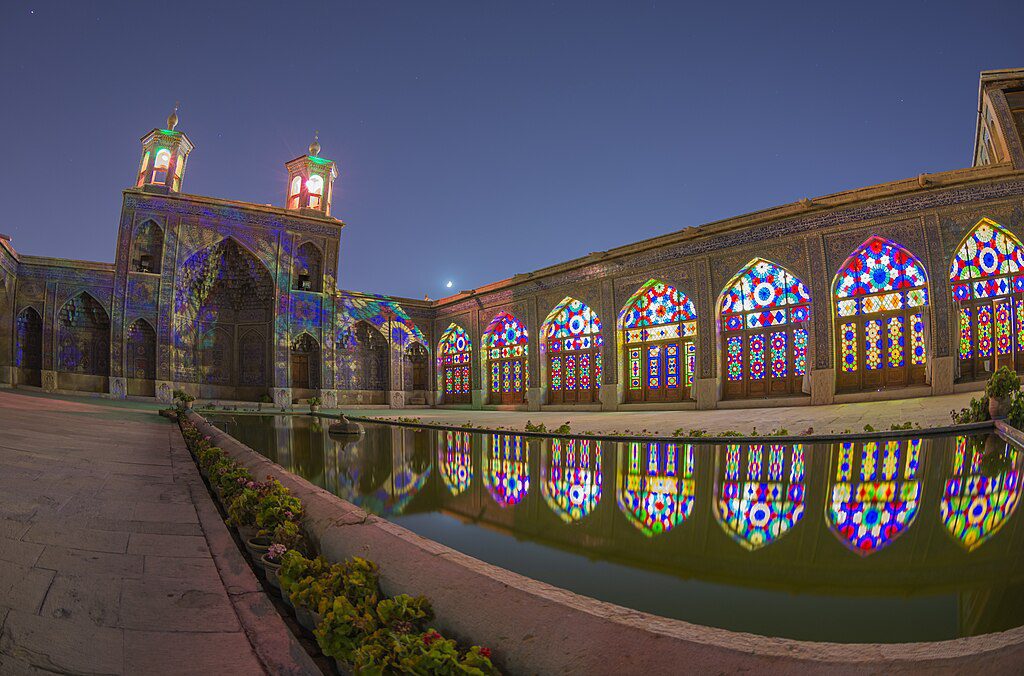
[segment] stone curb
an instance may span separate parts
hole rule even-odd
[[[181,460],[191,496],[205,537],[225,590],[249,643],[268,674],[304,675],[309,674],[323,674],[286,626],[238,548],[203,482],[176,426],[171,432],[173,449],[185,455]]]
[[[782,442],[805,443],[873,439],[916,438],[928,436],[974,432],[993,428],[993,421],[907,430],[882,430],[845,434],[773,435],[700,436],[616,435],[534,432],[478,427],[464,427],[433,422],[416,423],[378,418],[346,415],[347,419],[354,421],[408,427],[472,432],[494,434],[505,434],[535,438],[567,438],[619,442],[720,443],[778,443]],[[320,413],[317,417],[336,419],[340,416]]]
[[[326,557],[336,562],[355,555],[367,558],[380,565],[382,587],[387,594],[424,594],[430,598],[436,611],[438,629],[465,643],[476,643],[493,648],[496,665],[512,673],[675,674],[681,671],[716,673],[833,673],[976,673],[986,670],[1017,671],[1024,660],[1024,627],[975,637],[927,643],[881,644],[841,644],[780,639],[713,628],[644,613],[572,593],[480,561],[372,515],[272,463],[192,412],[189,417],[226,453],[257,476],[273,475],[303,502],[306,515],[304,527]]]

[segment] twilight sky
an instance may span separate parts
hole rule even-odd
[[[343,220],[340,287],[432,299],[599,250],[810,196],[971,165],[979,70],[1024,66],[1024,45],[1007,27],[1024,25],[1024,4],[1018,0],[961,2],[776,3],[754,2],[423,2],[117,2],[4,0],[0,6],[0,128],[4,135],[0,175],[0,229],[21,253],[112,262],[122,190],[132,184],[140,153],[139,137],[164,122],[175,101],[181,101],[179,128],[195,142],[183,186],[188,193],[283,205],[285,186],[284,162],[304,152],[316,128],[326,156],[340,163],[334,214]]]

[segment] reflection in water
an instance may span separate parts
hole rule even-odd
[[[503,507],[510,507],[519,503],[526,495],[529,490],[530,482],[528,463],[528,446],[523,443],[523,437],[518,435],[492,434],[486,436],[489,448],[483,459],[483,476],[485,485],[496,502]]]
[[[958,437],[954,453],[952,477],[946,483],[940,508],[943,522],[953,537],[969,551],[974,550],[1001,529],[1016,508],[1019,501],[1019,477],[1021,453],[1009,444],[1001,445],[992,451],[987,460],[1003,470],[994,476],[983,475],[984,445],[976,442],[972,444],[964,437]]]
[[[987,454],[955,437],[831,444],[708,444],[613,442],[565,438],[528,440],[516,435],[483,435],[466,430],[436,431],[366,424],[363,437],[333,439],[306,416],[227,416],[218,424],[273,460],[367,510],[471,556],[572,591],[640,610],[707,625],[774,636],[844,642],[937,640],[1010,629],[1024,624],[1024,524],[1016,513],[1024,452],[993,435],[982,444]],[[750,613],[749,608],[771,608],[771,613]]]
[[[717,475],[723,478],[717,486],[716,517],[727,533],[748,550],[758,549],[778,539],[800,521],[804,512],[804,453],[802,444],[787,445],[775,444],[770,445],[766,464],[763,457],[765,446],[760,444],[746,445],[746,453],[741,453],[742,445],[730,444],[719,456]]]
[[[444,482],[452,496],[457,496],[469,488],[473,478],[473,464],[469,432],[450,430],[438,433],[438,460],[439,470]]]
[[[694,448],[692,444],[652,443],[629,442],[627,454],[624,458],[620,449],[620,470],[617,489],[618,504],[624,515],[648,537],[668,532],[683,522],[690,514],[693,508],[695,493],[694,470]]]
[[[867,555],[886,547],[907,529],[917,515],[921,490],[917,475],[921,458],[921,439],[891,440],[883,444],[875,441],[842,443],[836,454],[836,479],[832,486],[828,516],[834,532],[856,552]],[[854,450],[857,445],[863,446],[859,455]],[[859,475],[860,480],[855,484],[850,478]],[[903,461],[903,473],[899,472],[901,457]]]
[[[584,439],[553,439],[544,440],[545,451],[542,455],[541,474],[541,492],[550,509],[568,524],[577,521],[589,515],[600,501],[602,493],[601,442]]]

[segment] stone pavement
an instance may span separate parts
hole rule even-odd
[[[174,425],[148,411],[78,400],[48,398],[0,390],[0,600],[0,674],[66,673],[85,674],[200,674],[319,673],[263,592],[222,521]]]
[[[537,424],[544,423],[549,431],[568,421],[572,431],[607,434],[628,432],[670,436],[677,430],[703,429],[710,433],[735,431],[747,434],[756,429],[761,435],[784,427],[790,434],[799,434],[811,427],[818,434],[864,431],[865,424],[879,430],[889,429],[892,424],[919,423],[923,428],[951,425],[950,410],[965,408],[973,396],[985,396],[982,391],[949,395],[887,401],[777,408],[757,408],[673,411],[559,412],[480,411],[457,409],[352,410],[346,412],[356,416],[387,418],[418,418],[423,422],[456,425],[472,422],[475,427],[524,429],[527,421]]]

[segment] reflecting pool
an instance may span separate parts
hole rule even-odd
[[[215,424],[275,462],[371,512],[474,557],[584,595],[699,624],[772,636],[840,642],[894,642],[940,640],[1000,631],[1024,624],[1024,528],[1017,510],[1024,453],[998,436],[938,437],[819,444],[761,443],[717,444],[606,442],[365,425],[365,435],[353,441],[331,438],[322,424],[307,416],[222,415],[208,416]]]

